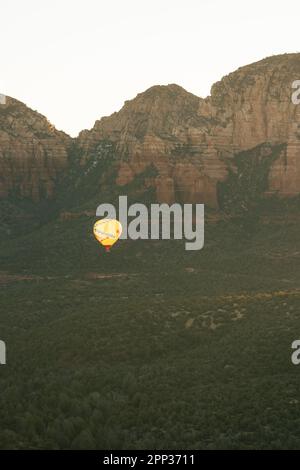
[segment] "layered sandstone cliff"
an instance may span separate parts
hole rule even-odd
[[[126,103],[120,112],[96,122],[94,128],[90,131],[85,131],[80,134],[78,141],[79,145],[87,155],[91,152],[97,143],[103,139],[114,141],[119,158],[117,184],[124,185],[130,182],[150,165],[154,165],[158,173],[152,183],[156,189],[158,201],[169,202],[176,200],[188,202],[204,201],[216,206],[216,183],[226,175],[226,167],[213,143],[213,138],[210,134],[212,118],[199,113],[199,108],[202,100],[176,85],[172,84],[167,86],[155,86],[140,94],[133,100]]]
[[[121,110],[96,122],[92,130],[82,132],[75,141],[50,125],[47,119],[15,100],[8,98],[6,105],[0,105],[0,198],[12,195],[38,200],[52,197],[59,188],[55,185],[62,172],[76,174],[76,179],[89,178],[92,173],[99,178],[99,191],[105,179],[101,166],[97,165],[97,159],[102,159],[107,147],[113,148],[114,155],[111,164],[116,170],[115,184],[121,187],[128,184],[150,167],[156,170],[147,180],[147,184],[155,189],[158,201],[171,203],[176,200],[183,202],[203,202],[213,207],[218,207],[218,191],[219,183],[226,181],[229,173],[235,172],[235,156],[241,152],[250,151],[247,155],[251,158],[251,150],[263,144],[269,144],[271,148],[285,143],[272,161],[269,172],[266,193],[290,196],[300,193],[300,106],[292,103],[292,83],[300,78],[300,54],[287,54],[268,58],[241,68],[225,77],[213,86],[209,97],[202,99],[186,91],[177,85],[155,86],[140,94],[135,99],[126,102]],[[76,160],[70,149],[71,142],[76,148]],[[76,172],[72,166],[72,160],[76,161]],[[80,189],[80,184],[76,180],[76,187]]]
[[[28,198],[34,201],[38,201],[43,198],[48,198],[53,196],[55,188],[55,181],[62,170],[66,168],[68,161],[67,151],[72,139],[62,132],[57,131],[48,121],[45,117],[32,110],[17,100],[7,97],[5,104],[0,104],[0,198],[11,196],[15,197]]]
[[[269,177],[269,192],[275,192],[283,196],[292,196],[300,193],[300,105],[295,105],[292,101],[292,94],[295,90],[291,87],[294,81],[299,80],[300,74],[300,54],[287,54],[268,58],[256,63],[241,68],[226,77],[212,87],[211,97],[207,99],[211,111],[217,118],[222,119],[227,130],[230,130],[233,148],[241,150],[251,149],[263,143],[280,144],[287,143],[287,148],[273,164]]]
[[[112,140],[116,145],[119,161],[117,184],[124,185],[131,181],[152,163],[156,168],[159,174],[152,182],[156,190],[158,200],[168,202],[179,200],[187,202],[204,202],[212,206],[217,206],[217,182],[225,180],[234,155],[241,151],[251,149],[263,143],[278,144],[287,143],[287,147],[273,164],[270,172],[268,192],[275,192],[283,196],[299,194],[300,190],[300,107],[292,103],[292,83],[300,77],[300,54],[288,54],[280,56],[275,56],[242,68],[225,77],[212,87],[211,95],[205,99],[198,98],[177,85],[155,86],[125,104],[121,111],[96,122],[92,131],[82,131],[77,142],[87,156],[102,139]]]

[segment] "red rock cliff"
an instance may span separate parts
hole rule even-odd
[[[123,185],[129,182],[151,163],[158,169],[158,177],[153,181],[159,201],[171,202],[176,199],[188,202],[204,202],[212,206],[217,206],[217,182],[226,178],[228,166],[234,154],[242,150],[250,149],[264,142],[275,144],[287,142],[287,149],[273,165],[269,178],[269,191],[284,195],[292,195],[300,193],[300,107],[292,103],[292,83],[300,77],[300,54],[288,54],[272,57],[242,68],[224,78],[212,87],[211,95],[205,99],[198,98],[177,85],[154,86],[131,101],[127,101],[119,112],[97,121],[92,131],[84,131],[80,134],[78,142],[86,154],[102,139],[108,139],[115,142],[120,161],[118,173],[117,184]]]
[[[45,117],[32,110],[17,100],[7,97],[6,104],[0,104],[0,197],[6,197],[11,194],[38,201],[43,197],[52,197],[54,190],[56,177],[67,165],[67,149],[72,139],[62,132],[57,131],[48,121]]]
[[[116,150],[117,172],[116,184],[121,186],[130,182],[150,165],[156,168],[158,176],[152,176],[147,182],[155,188],[158,200],[170,203],[175,200],[187,202],[202,202],[217,208],[217,183],[227,178],[228,167],[233,165],[233,156],[238,152],[251,149],[263,143],[278,144],[287,144],[272,165],[269,175],[268,192],[288,196],[300,194],[300,105],[292,104],[292,83],[300,78],[300,54],[286,54],[269,58],[241,68],[225,77],[213,86],[209,97],[202,99],[186,91],[177,85],[155,86],[140,94],[135,99],[126,102],[120,111],[98,121],[90,131],[83,131],[75,142],[82,153],[83,170],[96,146],[104,139],[114,142]],[[16,100],[8,98],[6,105],[0,105],[0,197],[16,194],[36,200],[54,195],[56,177],[68,166],[68,149],[73,139],[53,128],[45,118]]]

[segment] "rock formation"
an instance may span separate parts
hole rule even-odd
[[[0,198],[11,196],[25,198],[38,201],[42,198],[48,198],[53,196],[55,188],[55,181],[60,172],[67,167],[68,159],[67,151],[72,139],[62,132],[57,131],[48,121],[45,117],[32,110],[17,100],[7,97],[5,103],[0,105]]]
[[[97,165],[97,148],[106,142],[113,144],[115,155],[112,163],[116,168],[115,184],[121,187],[131,182],[149,167],[155,168],[156,172],[147,178],[147,185],[155,189],[158,202],[203,202],[212,207],[218,207],[218,183],[227,179],[229,171],[235,172],[235,156],[241,152],[250,151],[263,144],[268,144],[267,152],[275,146],[284,144],[269,169],[267,193],[290,196],[300,193],[300,106],[292,103],[292,83],[300,78],[300,54],[286,54],[269,58],[241,68],[225,77],[213,86],[209,97],[202,99],[186,91],[177,85],[155,86],[140,94],[135,99],[126,102],[121,110],[96,122],[92,130],[81,132],[75,143],[80,160],[79,175],[88,175]],[[54,195],[56,178],[63,170],[68,171],[68,155],[72,139],[52,127],[45,118],[13,99],[8,99],[7,105],[0,105],[0,198],[13,193],[36,200]],[[72,166],[72,153],[69,160]]]
[[[97,121],[92,131],[82,131],[77,142],[87,156],[99,141],[105,139],[115,142],[119,160],[117,184],[123,185],[129,182],[152,163],[159,173],[153,182],[159,201],[170,202],[177,200],[187,202],[203,202],[214,207],[218,206],[217,183],[225,179],[233,157],[238,152],[255,147],[263,143],[278,144],[287,143],[287,148],[274,163],[270,171],[268,192],[286,196],[294,195],[300,193],[300,105],[292,104],[292,83],[300,77],[300,54],[288,54],[268,58],[248,66],[243,67],[225,77],[212,87],[211,95],[205,99],[198,98],[177,85],[154,86],[131,101],[127,101],[119,112]]]

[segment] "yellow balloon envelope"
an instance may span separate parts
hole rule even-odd
[[[94,235],[98,242],[99,242],[105,247],[106,251],[109,251],[111,246],[113,246],[118,240],[121,235],[122,231],[122,226],[120,222],[116,220],[110,219],[103,219],[96,222],[93,229]]]

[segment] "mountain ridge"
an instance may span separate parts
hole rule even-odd
[[[270,148],[285,144],[270,166],[265,194],[275,194],[283,198],[300,194],[300,132],[300,108],[291,102],[292,82],[300,77],[300,54],[294,53],[269,57],[239,68],[211,86],[211,94],[205,98],[200,98],[176,84],[154,85],[131,100],[127,100],[119,111],[97,120],[91,129],[81,131],[77,138],[72,138],[63,132],[55,129],[45,117],[13,98],[8,98],[6,105],[0,107],[0,164],[2,171],[0,182],[0,198],[28,199],[38,203],[44,199],[56,199],[60,179],[75,172],[78,178],[85,176],[103,155],[102,151],[107,143],[113,148],[112,168],[115,173],[114,185],[119,188],[126,187],[151,167],[156,173],[145,179],[145,188],[153,188],[158,202],[202,202],[213,208],[220,208],[218,186],[226,180],[235,164],[235,156],[241,152],[248,151],[250,159],[256,147],[263,144],[269,144]],[[105,170],[96,182],[94,177],[95,191],[100,193],[105,177]]]

